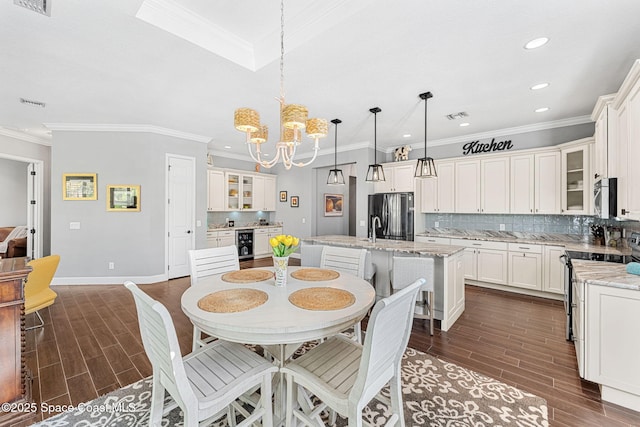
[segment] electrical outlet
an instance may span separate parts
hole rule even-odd
[[[434,222],[434,227],[437,228],[439,228],[439,222],[437,221]]]
[[[108,269],[110,270],[112,270],[116,267],[115,266],[114,262],[109,262],[108,265]]]
[[[499,224],[499,230],[501,231],[505,231],[505,224]]]
[[[366,224],[365,220],[360,220],[359,225],[360,223],[360,227],[365,227],[366,225]]]
[[[305,219],[303,216],[302,221],[303,224],[306,223],[306,217]]]

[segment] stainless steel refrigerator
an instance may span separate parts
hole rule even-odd
[[[368,196],[368,226],[369,236],[371,236],[374,220],[375,222],[375,231],[377,239],[388,239],[414,241],[414,192],[408,192],[406,193],[379,193]],[[374,219],[376,216],[380,219],[379,223]]]

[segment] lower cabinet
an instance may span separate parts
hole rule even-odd
[[[448,238],[435,237],[419,236],[415,236],[414,241],[418,243],[430,243],[437,244],[450,245],[450,239]]]
[[[499,284],[507,284],[507,244],[502,242],[480,241],[461,239],[451,239],[451,245],[466,247],[463,257],[465,278],[466,279]]]
[[[558,246],[545,246],[543,252],[544,259],[543,262],[543,278],[542,289],[543,291],[557,294],[564,294],[564,282],[565,266],[560,257],[565,254],[565,248]]]
[[[269,242],[269,232],[267,228],[254,229],[254,257],[265,257],[271,255],[271,248]]]
[[[207,247],[210,248],[227,246],[236,244],[236,235],[235,230],[224,230],[220,231],[207,231]]]
[[[602,400],[613,402],[640,412],[640,365],[637,358],[640,353],[640,340],[637,339],[640,322],[640,292],[635,290],[587,284],[585,303],[585,378],[601,385],[601,394]]]
[[[538,245],[534,245],[510,243],[508,252],[509,286],[542,291],[542,246]]]

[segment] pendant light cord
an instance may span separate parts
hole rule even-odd
[[[428,103],[426,98],[425,101],[425,118],[424,125],[425,141],[424,146],[425,156],[424,154],[425,160],[428,156],[427,155],[427,103]]]
[[[377,113],[374,113],[374,165],[378,164],[377,163]]]
[[[334,169],[338,170],[337,169],[337,131],[338,123],[336,123],[335,126],[335,133],[334,152]]]

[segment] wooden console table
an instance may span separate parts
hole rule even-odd
[[[25,349],[24,294],[24,280],[32,269],[26,265],[28,257],[0,259],[0,344],[0,398],[0,403],[12,403],[14,407],[9,411],[0,411],[0,426],[11,425],[28,425],[36,415],[35,411],[31,410],[33,403],[31,396],[30,374],[23,359],[23,353]]]

